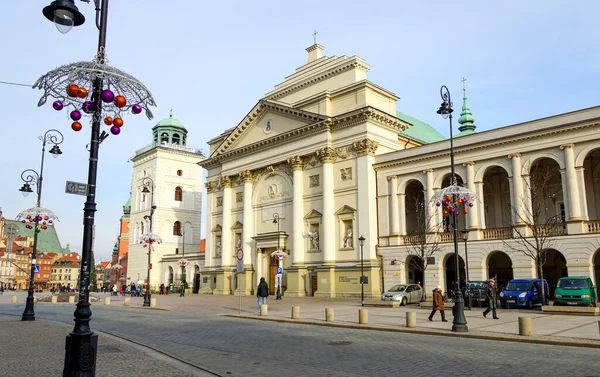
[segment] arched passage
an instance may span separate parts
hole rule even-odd
[[[543,267],[543,274],[548,283],[550,292],[550,298],[554,298],[554,292],[557,282],[559,278],[568,276],[568,273],[566,265],[566,259],[562,253],[554,249],[550,249],[545,252],[546,259]]]
[[[411,181],[407,186],[405,190],[405,210],[404,217],[406,225],[406,235],[417,235],[425,233],[429,224],[426,224],[425,217],[424,188],[420,181]]]
[[[443,221],[442,225],[445,232],[449,232],[453,231],[453,223],[452,214],[448,211],[449,212],[444,214],[442,219]],[[459,231],[466,228],[466,216],[461,210],[456,216],[456,226]],[[451,174],[447,174],[444,178],[442,182],[442,189],[450,186],[452,178]],[[459,175],[455,175],[456,183],[457,186],[464,186],[463,179]]]
[[[508,282],[514,278],[512,266],[512,261],[509,256],[505,253],[501,251],[495,251],[490,253],[487,260],[487,264],[488,278],[492,279],[493,278],[497,277],[497,285],[500,290],[505,287]]]
[[[508,180],[508,174],[504,168],[498,166],[494,166],[485,171],[483,180],[484,200],[484,219],[486,228],[498,228],[507,227],[512,222],[510,208],[510,186]]]
[[[423,268],[423,264],[421,258],[414,255],[408,256],[405,263],[406,263],[407,274],[406,279],[406,283],[411,284],[417,284],[419,281],[422,285],[424,281]]]
[[[168,290],[169,288],[169,286],[174,283],[174,274],[173,267],[169,266],[167,266],[167,268],[165,272],[165,283],[167,287]]]
[[[456,271],[455,259],[454,254],[449,254],[444,265],[445,273],[445,284],[446,282],[445,292],[450,292],[455,287]],[[463,258],[459,255],[459,279],[462,287],[464,287],[465,277],[465,264]]]
[[[201,287],[201,280],[200,267],[197,265],[196,264],[194,268],[193,283],[193,293],[198,294]]]

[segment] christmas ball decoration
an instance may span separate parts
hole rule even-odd
[[[142,106],[138,104],[134,104],[132,107],[132,113],[134,114],[138,114],[142,112]]]
[[[58,100],[53,102],[53,108],[58,111],[62,110],[64,106],[62,102]]]
[[[469,207],[473,207],[473,203],[471,201],[468,205]]]
[[[108,126],[112,125],[113,123],[113,118],[109,116],[108,116],[104,118],[104,123]]]
[[[88,95],[88,93],[86,89],[82,87],[80,87],[77,92],[77,96],[80,98],[86,98]]]
[[[453,198],[449,195],[447,195],[446,198],[447,201],[451,201],[452,199]]]
[[[121,119],[123,118],[114,118],[113,123],[116,127],[122,127],[124,123],[125,122]]]
[[[51,224],[53,223],[53,220],[50,220],[48,221],[50,225]]]
[[[448,214],[448,211],[447,210],[443,210],[443,214],[446,215]]]
[[[46,221],[45,220],[42,224],[42,225],[46,225]]]
[[[115,97],[114,93],[110,90],[108,89],[101,91],[101,100],[106,103],[109,103],[113,101]]]
[[[466,209],[464,209],[463,212],[464,214],[468,214],[468,210]]]
[[[26,223],[26,220],[22,220],[22,223]]]
[[[458,198],[457,201],[460,205],[461,204],[463,203],[462,198]]]
[[[70,112],[70,117],[73,121],[77,121],[81,119],[82,115],[80,111],[78,110],[74,110]]]
[[[120,132],[120,128],[115,125],[113,125],[110,130],[110,132],[114,135],[118,135]]]
[[[26,218],[30,220],[31,219],[31,215],[28,215]]]
[[[76,84],[70,84],[67,88],[67,93],[69,97],[77,97],[79,88]]]
[[[441,203],[440,202],[436,202],[436,206],[439,207],[441,206]]]
[[[45,230],[46,229],[48,228],[44,225],[42,225],[41,228]]]
[[[76,121],[77,122],[73,122],[71,126],[72,130],[76,131],[77,132],[81,130],[82,128],[82,127],[81,123]]]
[[[93,102],[89,101],[85,101],[82,106],[82,110],[86,113],[92,113],[94,110],[94,106]]]
[[[44,220],[48,220],[49,218],[50,217],[46,216],[45,215]]]
[[[123,96],[119,95],[115,97],[114,102],[115,106],[119,107],[124,107],[126,104],[126,98]]]

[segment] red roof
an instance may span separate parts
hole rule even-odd
[[[206,250],[206,239],[201,239],[200,242],[200,252],[205,252]]]

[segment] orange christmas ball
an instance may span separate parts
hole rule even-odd
[[[104,123],[108,126],[112,125],[113,123],[113,118],[109,116],[108,116],[104,118]]]
[[[468,210],[466,209],[464,209],[463,212],[464,214],[468,214]]]
[[[123,118],[115,118],[113,121],[114,126],[118,127],[122,127],[124,123],[125,122],[121,119]]]
[[[443,210],[443,214],[446,215],[448,214],[448,211],[447,210]]]
[[[71,126],[72,130],[76,131],[77,132],[81,130],[82,128],[82,126],[80,122],[73,122]]]
[[[80,98],[86,98],[88,95],[88,93],[86,89],[82,87],[80,87],[77,92],[77,96]]]
[[[48,220],[49,218],[50,217],[46,216],[45,215],[44,220]]]
[[[71,97],[77,97],[78,95],[79,88],[76,84],[72,84],[67,87],[67,94]]]
[[[452,199],[452,197],[448,195],[447,197],[446,195],[446,200],[451,201]]]
[[[119,95],[115,97],[114,102],[115,106],[119,107],[119,108],[125,106],[127,102],[125,97],[120,95]]]

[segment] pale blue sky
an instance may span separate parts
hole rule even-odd
[[[442,1],[258,1],[114,0],[110,1],[107,49],[110,64],[135,76],[151,90],[157,102],[152,122],[141,116],[127,116],[120,136],[110,136],[100,147],[96,223],[96,260],[109,259],[118,231],[118,221],[129,191],[132,164],[127,162],[135,150],[151,142],[151,126],[169,114],[170,107],[189,132],[187,144],[207,150],[207,141],[227,128],[235,126],[264,94],[306,62],[305,48],[312,44],[313,29],[318,29],[317,41],[325,46],[324,55],[358,55],[372,65],[368,79],[400,96],[398,110],[429,123],[447,136],[449,124],[434,113],[440,105],[439,88],[443,83],[450,88],[456,108],[461,108],[461,79],[466,76],[470,104],[480,131],[597,105],[600,74],[600,28],[597,18],[600,11],[599,1]],[[62,220],[56,225],[63,246],[69,242],[73,251],[81,252],[84,197],[64,194],[65,180],[87,182],[88,125],[79,133],[72,132],[65,112],[55,112],[50,105],[36,107],[41,92],[26,87],[0,85],[2,125],[0,148],[4,162],[1,169],[0,204],[7,219],[35,204],[34,194],[24,198],[19,192],[21,170],[39,167],[41,144],[36,137],[55,127],[65,134],[61,158],[46,160],[42,205],[53,210]],[[75,0],[87,20],[85,24],[62,36],[40,11],[51,0],[30,0],[10,3],[0,26],[3,53],[0,62],[0,81],[33,84],[39,76],[61,64],[94,58],[97,42],[93,5]]]

